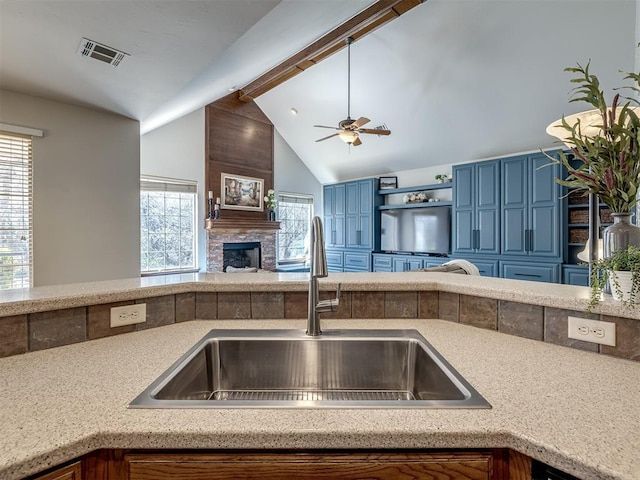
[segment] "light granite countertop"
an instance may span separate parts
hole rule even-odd
[[[127,409],[127,404],[212,328],[305,328],[302,320],[194,321],[0,359],[0,479],[17,479],[100,448],[294,448],[298,449],[337,448],[512,448],[584,479],[640,479],[640,362],[627,361],[439,320],[324,320],[322,328],[415,328],[494,406],[490,410],[362,409],[210,409],[197,410]]]
[[[304,291],[308,289],[308,273],[264,273],[214,274],[183,274],[30,288],[4,291],[0,292],[0,317],[37,312],[187,292]],[[333,273],[320,281],[321,289],[334,290],[339,282],[343,291],[442,291],[579,311],[585,310],[590,296],[590,289],[586,287],[435,272],[407,272],[403,273]],[[607,315],[640,319],[640,309],[629,310],[606,294],[604,300],[592,312]]]

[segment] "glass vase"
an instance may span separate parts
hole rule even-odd
[[[631,222],[632,213],[612,213],[614,223],[603,230],[603,241],[604,245],[603,252],[605,258],[609,257],[616,251],[621,250],[625,250],[630,246],[640,247],[640,228]]]
[[[275,210],[270,209],[269,212],[268,217],[269,221],[276,221],[276,214]]]

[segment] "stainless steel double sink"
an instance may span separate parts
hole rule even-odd
[[[129,404],[131,408],[351,408],[491,408],[489,403],[415,330],[329,330],[316,337],[307,336],[302,330],[221,330],[210,332]]]

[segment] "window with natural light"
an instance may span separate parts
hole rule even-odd
[[[277,256],[279,265],[305,263],[309,253],[309,234],[310,224],[313,214],[313,197],[309,195],[288,193],[280,193],[278,196],[278,219],[280,222],[280,229],[278,233],[278,241]]]
[[[170,273],[196,269],[196,243],[195,224],[197,205],[197,186],[196,182],[155,177],[142,177],[140,190],[141,254],[141,274]]]
[[[32,137],[0,131],[0,290],[5,289],[32,287]]]

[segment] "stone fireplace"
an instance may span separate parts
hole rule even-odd
[[[262,247],[260,242],[235,242],[231,243],[223,243],[223,270],[225,271],[228,266],[236,268],[241,268],[250,267],[261,268],[262,264],[261,259],[261,251]]]
[[[252,250],[258,248],[260,252],[261,269],[271,271],[276,271],[276,234],[279,227],[279,222],[261,221],[237,218],[232,220],[222,219],[208,222],[207,235],[207,273],[223,272],[225,266],[224,251],[225,244],[253,244]],[[226,250],[231,250],[228,245]],[[238,268],[243,268],[239,264]]]

